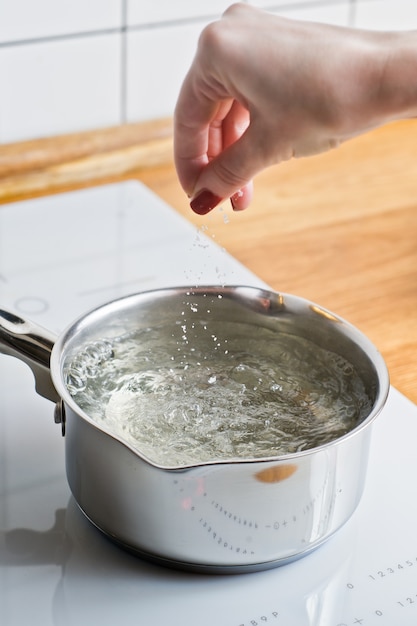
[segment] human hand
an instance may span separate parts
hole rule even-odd
[[[391,81],[390,60],[399,34],[371,32],[285,19],[244,4],[236,4],[229,8],[220,20],[212,23],[202,31],[196,55],[180,92],[174,116],[174,142],[175,162],[180,182],[191,200],[191,208],[203,215],[230,196],[234,210],[246,209],[252,197],[252,181],[255,175],[265,168],[292,158],[314,155],[338,146],[341,142],[402,114],[394,103],[388,77]]]

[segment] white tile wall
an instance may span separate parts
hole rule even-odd
[[[144,2],[144,0],[129,0],[127,7],[127,22],[130,26],[147,24],[177,20],[187,20],[198,17],[215,16],[220,14],[231,4],[233,0],[207,0],[206,2],[195,0],[157,0]]]
[[[355,8],[355,25],[360,28],[384,30],[394,30],[417,29],[417,0],[361,0]]]
[[[285,9],[289,7],[294,8],[304,7],[310,5],[312,6],[317,5],[326,5],[333,4],[338,2],[338,0],[294,0],[247,0],[247,3],[261,8],[269,9],[278,10],[282,13],[282,9]]]
[[[0,110],[0,139],[4,143],[37,137],[118,124],[120,120],[120,33],[75,39],[66,39],[43,42],[36,45],[23,45],[0,48],[0,83],[1,87]]]
[[[63,35],[67,34],[115,28],[120,28],[122,24],[122,0],[0,0],[0,42],[7,42]]]
[[[351,12],[351,4],[349,0],[345,0],[340,2],[335,2],[331,4],[323,5],[312,4],[310,5],[296,6],[294,2],[292,6],[286,5],[273,11],[281,15],[295,19],[329,23],[345,26],[349,24]]]
[[[127,99],[126,118],[128,122],[172,115],[177,95],[196,48],[198,37],[205,23],[204,21],[188,24],[169,25],[158,29],[136,29],[127,33]],[[276,12],[297,19],[307,19],[347,25],[349,17],[349,0],[340,1],[326,6],[314,4],[310,7],[298,4],[293,1],[293,6],[284,5]]]
[[[191,23],[155,29],[135,30],[127,33],[126,111],[126,121],[130,122],[168,116],[172,115],[177,95],[184,77],[187,71],[195,52],[198,38],[205,22]]]
[[[126,121],[137,121],[172,115],[178,90],[194,54],[199,34],[207,21],[221,14],[233,0],[0,0],[0,143],[111,125]],[[344,25],[353,24],[363,28],[417,28],[417,0],[247,0],[247,2],[294,18],[330,22]]]

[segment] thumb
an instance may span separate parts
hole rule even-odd
[[[249,129],[242,136],[242,137],[209,162],[201,171],[195,183],[194,192],[190,205],[193,211],[201,215],[206,214],[226,199],[230,198],[234,210],[241,210],[247,208],[252,198],[252,178],[265,167],[261,154],[254,147]]]

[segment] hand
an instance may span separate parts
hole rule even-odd
[[[334,148],[344,141],[385,122],[411,113],[409,99],[415,108],[416,93],[403,102],[399,102],[397,88],[403,89],[403,80],[398,80],[397,48],[403,49],[404,34],[365,31],[285,19],[244,4],[236,4],[229,8],[220,19],[203,29],[195,58],[182,86],[174,115],[174,142],[175,162],[180,182],[191,200],[191,206],[197,213],[204,214],[230,196],[234,210],[246,209],[252,197],[252,179],[263,169],[291,158],[309,156]],[[410,34],[406,45],[409,62],[409,79],[417,87],[415,34]]]

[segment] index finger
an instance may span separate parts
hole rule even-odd
[[[198,81],[192,68],[186,77],[180,92],[174,114],[174,156],[177,172],[181,185],[190,197],[193,193],[196,181],[202,169],[208,164],[209,160],[221,152],[223,148],[222,123],[230,109],[233,102],[231,98],[223,99],[207,96],[208,89],[198,85]]]

